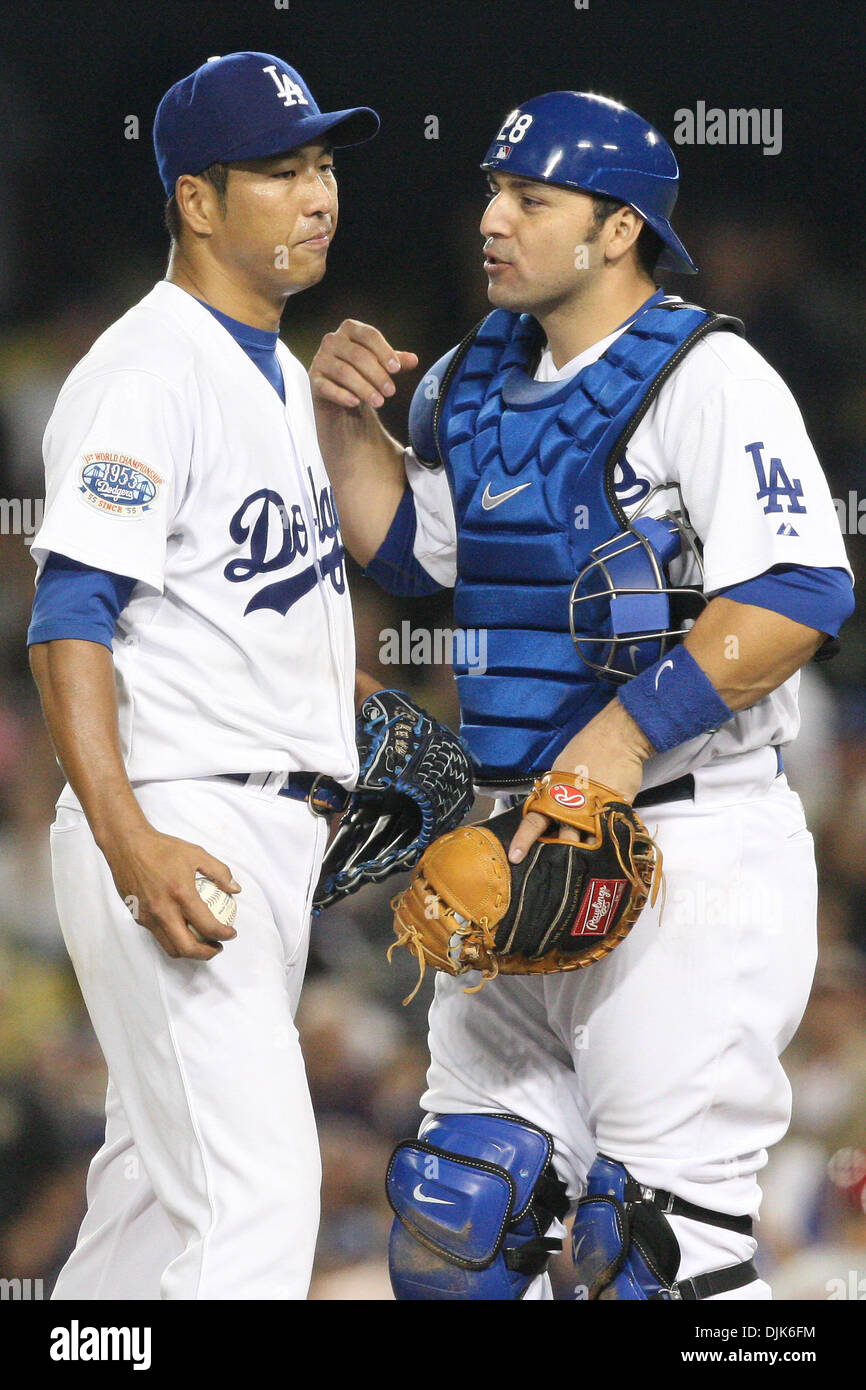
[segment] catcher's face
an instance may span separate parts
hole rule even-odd
[[[325,273],[328,251],[338,223],[338,199],[333,156],[325,144],[311,144],[276,157],[231,163],[222,216],[211,219],[209,250],[234,280],[238,280],[272,298],[286,297],[317,283]]]
[[[528,312],[540,319],[572,306],[602,286],[605,268],[619,261],[622,251],[616,243],[615,215],[600,225],[595,220],[593,201],[588,194],[525,178],[492,172],[488,175],[489,201],[479,228],[484,240],[484,267],[488,280],[488,298],[493,305],[516,312]],[[640,223],[631,209],[622,209]]]

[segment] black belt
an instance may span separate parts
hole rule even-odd
[[[351,794],[333,779],[324,774],[307,772],[296,772],[290,774],[278,794],[298,801],[307,801],[312,811],[316,814],[325,816],[345,810]],[[246,786],[253,774],[237,773],[219,774],[224,778]]]
[[[647,805],[660,804],[694,799],[695,781],[693,774],[686,774],[671,781],[638,793],[635,797],[632,804],[635,810]]]
[[[686,774],[671,781],[638,793],[632,804],[636,809],[646,806],[694,799],[695,783],[693,774]],[[777,762],[777,776],[783,772],[784,768],[780,747],[774,746]]]

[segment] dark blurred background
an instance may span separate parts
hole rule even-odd
[[[829,478],[855,571],[862,576],[864,544],[857,531],[866,441],[863,119],[864,7],[856,0],[817,5],[800,0],[587,0],[353,3],[349,0],[165,0],[158,6],[44,0],[37,6],[0,8],[0,1276],[39,1280],[46,1297],[81,1219],[87,1161],[100,1141],[105,1071],[65,957],[54,912],[47,833],[62,782],[42,726],[24,649],[35,572],[28,553],[43,492],[41,437],[61,381],[99,333],[163,275],[168,248],[150,136],[154,110],[165,89],[211,55],[249,48],[275,52],[301,69],[323,108],[370,103],[382,114],[382,134],[373,145],[340,153],[341,224],[324,283],[289,303],[282,336],[307,364],[322,334],[347,316],[366,319],[429,365],[486,311],[477,226],[483,204],[478,162],[508,110],[539,91],[568,88],[598,91],[631,104],[673,140],[676,110],[697,105],[781,110],[783,148],[774,156],[755,146],[676,146],[684,180],[675,225],[702,270],[697,278],[669,277],[671,291],[745,319],[750,337],[794,390]],[[806,1020],[785,1060],[794,1088],[793,1128],[766,1168],[760,1258],[780,1298],[866,1299],[866,648],[862,616],[854,616],[836,661],[803,672],[804,732],[785,757],[818,841],[822,882],[820,966]],[[424,1027],[430,981],[407,1010],[399,1002],[415,982],[409,961],[385,965],[394,881],[330,912],[318,922],[301,1020],[324,1157],[324,1210],[313,1298],[386,1299],[384,1169],[392,1142],[416,1129],[426,1058]],[[457,714],[448,668],[382,668],[380,632],[408,617],[415,626],[450,625],[447,603],[390,601],[354,573],[360,663],[455,723]],[[397,436],[405,437],[406,386],[384,414]],[[561,1298],[570,1296],[566,1262],[556,1274]]]

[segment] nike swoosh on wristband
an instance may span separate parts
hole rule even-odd
[[[657,671],[655,679],[655,689],[658,690],[659,680],[663,672],[669,667],[672,669],[674,664],[672,660],[666,660]]]
[[[527,482],[505,492],[495,495],[491,493],[489,483],[486,487],[482,499],[482,506],[484,510],[491,510],[498,506],[524,489],[532,485],[531,482]]]
[[[446,1205],[455,1205],[455,1202],[435,1198],[424,1194],[422,1190],[422,1186],[420,1182],[416,1186],[413,1192],[414,1199],[422,1203]]]

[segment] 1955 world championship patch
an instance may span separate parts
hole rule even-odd
[[[84,455],[78,483],[78,494],[82,501],[100,511],[125,518],[136,517],[150,510],[157,496],[164,479],[143,462],[116,452],[98,451]]]

